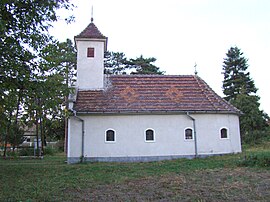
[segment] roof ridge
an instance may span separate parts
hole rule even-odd
[[[110,74],[106,76],[113,77],[193,77],[193,75],[166,75],[150,74],[126,74],[114,75]]]

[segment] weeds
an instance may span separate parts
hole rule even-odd
[[[240,166],[248,166],[265,167],[270,167],[270,152],[262,152],[260,153],[256,153],[245,155],[243,161],[242,159],[239,163]]]

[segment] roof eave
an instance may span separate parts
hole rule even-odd
[[[76,49],[77,47],[77,41],[93,41],[100,42],[104,42],[104,49],[105,53],[107,51],[108,37],[102,38],[96,38],[92,37],[94,38],[85,37],[75,36],[74,38],[75,44]]]
[[[240,116],[241,114],[240,112],[232,111],[221,111],[215,110],[217,111],[209,110],[192,110],[174,111],[169,111],[171,110],[165,111],[156,111],[151,110],[147,111],[110,111],[96,112],[78,111],[77,112],[78,115],[139,115],[150,115],[148,114],[157,115],[162,115],[166,114],[167,115],[180,114],[184,114],[188,113],[193,114],[234,114]]]

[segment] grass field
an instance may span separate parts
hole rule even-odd
[[[269,144],[254,148],[249,148],[241,154],[235,155],[228,155],[203,159],[192,159],[194,160],[183,159],[168,161],[145,163],[93,163],[70,165],[65,164],[65,155],[45,156],[43,160],[23,159],[0,160],[0,201],[108,201],[270,201],[270,168],[268,164],[262,165],[256,163],[246,164],[249,166],[238,165],[247,156],[266,156],[269,162],[270,157]],[[257,160],[257,157],[250,160]]]

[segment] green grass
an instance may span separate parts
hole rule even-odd
[[[101,201],[112,200],[116,201],[159,200],[165,200],[210,201],[242,200],[249,199],[266,201],[270,196],[269,190],[270,184],[270,171],[269,167],[263,167],[259,165],[240,165],[247,155],[259,155],[263,154],[270,155],[269,148],[259,147],[257,149],[251,148],[247,148],[243,154],[219,156],[202,159],[192,159],[194,160],[183,159],[168,161],[141,163],[90,163],[70,165],[66,164],[64,155],[46,156],[42,159],[20,159],[0,160],[0,201]]]

